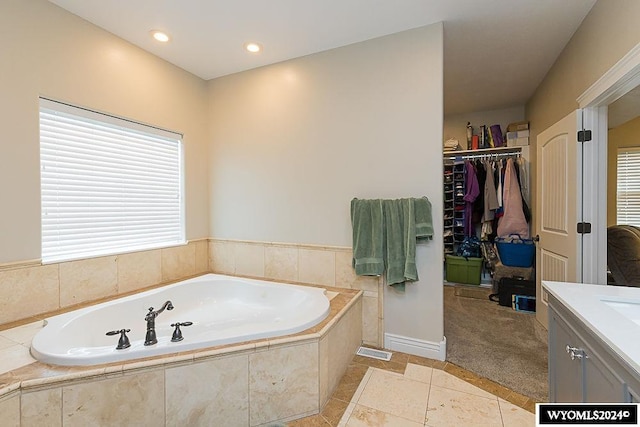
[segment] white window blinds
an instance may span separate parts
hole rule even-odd
[[[42,228],[42,262],[51,262],[154,248],[184,243],[184,230],[182,192],[182,144],[180,135],[90,111],[47,100],[40,99],[40,141]]]
[[[617,161],[617,224],[623,224],[640,226],[640,148],[624,148],[618,150]]]

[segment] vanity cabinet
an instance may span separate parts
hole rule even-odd
[[[640,375],[630,366],[598,336],[597,332],[592,330],[572,313],[558,300],[550,295],[549,300],[549,398],[550,402],[572,403],[577,402],[604,403],[620,403],[637,401],[640,388]]]

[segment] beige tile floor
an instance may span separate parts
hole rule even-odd
[[[288,423],[293,427],[347,427],[376,426],[420,427],[471,426],[522,427],[535,425],[534,411],[535,403],[526,397],[451,364],[394,352],[392,360],[387,362],[356,356],[321,414]]]

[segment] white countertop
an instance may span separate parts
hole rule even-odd
[[[640,374],[640,324],[630,318],[603,301],[620,301],[630,303],[625,309],[633,312],[633,318],[640,319],[640,288],[543,281],[541,286],[556,298],[590,330],[603,341],[636,371]]]

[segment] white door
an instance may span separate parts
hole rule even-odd
[[[578,174],[578,160],[577,131],[581,126],[581,113],[578,109],[537,136],[536,179],[536,210],[535,214],[536,232],[539,237],[536,254],[537,272],[536,276],[537,300],[543,302],[537,304],[537,320],[546,327],[548,325],[546,299],[541,293],[541,280],[572,282],[578,281],[580,264],[577,225],[579,215],[578,204],[581,198],[578,194],[581,184]]]

